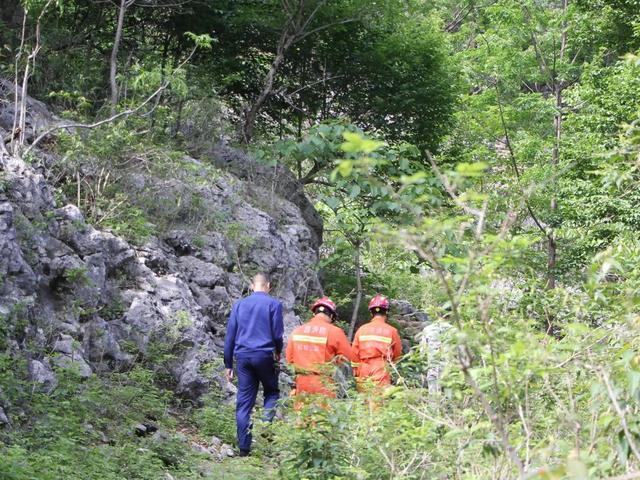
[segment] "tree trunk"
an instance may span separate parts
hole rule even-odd
[[[356,298],[354,303],[354,307],[350,324],[349,328],[348,337],[351,342],[355,332],[355,328],[357,323],[359,310],[363,292],[362,285],[362,274],[360,256],[360,245],[355,245],[354,262],[356,277]]]
[[[319,31],[319,29],[308,31],[306,30],[318,12],[320,7],[325,4],[326,0],[320,0],[312,11],[305,15],[305,9],[307,5],[305,0],[298,0],[293,4],[284,9],[288,12],[288,17],[283,28],[276,50],[276,55],[272,63],[263,83],[263,88],[255,101],[245,109],[242,130],[242,139],[243,143],[248,144],[253,140],[255,123],[259,112],[263,106],[273,93],[274,80],[279,68],[285,59],[285,55],[292,45],[314,32]],[[286,6],[287,2],[283,2]]]
[[[557,182],[556,177],[559,162],[560,144],[562,129],[562,115],[561,111],[562,101],[562,90],[561,85],[557,85],[555,95],[555,104],[556,112],[554,116],[554,131],[555,135],[551,161],[552,167],[552,173],[554,177],[554,186]],[[557,262],[557,246],[555,232],[553,224],[549,230],[548,239],[547,282],[546,289],[554,289],[556,285],[556,275],[555,270]],[[552,222],[555,223],[558,208],[558,204],[556,194],[557,188],[554,187],[550,203],[550,207],[552,218]]]
[[[252,141],[254,135],[255,121],[260,110],[272,93],[275,77],[278,70],[284,59],[284,51],[285,49],[279,46],[277,54],[265,78],[263,88],[255,102],[245,110],[245,116],[242,131],[242,139],[243,143],[248,144]]]
[[[121,41],[125,14],[128,7],[127,0],[121,0],[119,8],[116,32],[110,58],[110,82],[111,96],[110,101],[113,106],[111,111],[115,110],[115,106],[118,102],[119,92],[116,78],[117,72],[117,62],[119,46]]]
[[[554,97],[555,101],[554,128],[554,143],[551,161],[553,180],[553,193],[550,203],[550,207],[553,223],[557,222],[558,203],[556,194],[557,190],[557,174],[559,162],[560,148],[560,144],[562,132],[562,105],[564,82],[558,79],[555,65],[556,61],[554,55],[553,81]],[[554,289],[556,285],[557,245],[554,225],[549,229],[548,242],[547,280],[546,289]],[[563,0],[563,13],[564,19],[562,23],[562,30],[560,44],[560,50],[558,56],[561,63],[564,59],[567,45],[567,27],[566,16],[568,8],[568,0]]]
[[[166,67],[168,56],[168,52],[169,46],[171,39],[171,37],[168,33],[165,37],[163,44],[161,58],[161,76],[160,85],[164,85],[166,78]],[[153,132],[156,122],[156,117],[154,113],[150,117],[150,128]],[[157,107],[162,99],[162,92],[157,98],[153,110]],[[166,116],[164,120],[163,131],[166,130],[167,125],[167,121]]]

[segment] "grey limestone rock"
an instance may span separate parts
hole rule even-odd
[[[391,300],[391,318],[400,325],[402,332],[404,338],[411,341],[417,340],[417,336],[422,332],[426,325],[430,324],[431,320],[427,314],[415,308],[410,302],[403,300]]]
[[[10,424],[10,421],[4,409],[5,408],[0,407],[0,425],[5,425]]]
[[[74,370],[82,378],[89,378],[93,372],[91,367],[84,359],[80,352],[75,352],[70,355],[62,354],[53,357],[52,362],[58,368]]]
[[[35,287],[36,281],[36,276],[31,267],[24,258],[17,237],[14,225],[14,210],[11,203],[2,200],[0,195],[0,277],[4,279],[0,286],[0,296],[7,293],[13,288],[17,288],[24,292],[32,291]]]
[[[313,245],[317,248],[322,243],[323,223],[322,218],[305,195],[302,186],[295,179],[290,171],[281,165],[273,167],[261,164],[245,153],[219,142],[209,153],[216,165],[231,172],[239,178],[249,180],[252,184],[268,188],[298,207],[300,213],[311,230]]]
[[[444,356],[445,352],[446,338],[452,327],[450,324],[444,321],[436,321],[426,326],[419,336],[420,340],[420,347],[423,352],[427,354],[429,365],[426,377],[428,389],[430,394],[437,394],[440,390],[439,380],[446,361]]]
[[[47,170],[58,161],[55,155],[36,150],[33,163],[6,156],[0,160],[3,175],[0,202],[0,315],[28,323],[7,342],[12,353],[28,358],[30,376],[46,389],[56,388],[56,377],[51,367],[77,369],[81,376],[130,366],[157,340],[165,342],[175,356],[169,367],[180,395],[196,400],[211,387],[219,388],[228,399],[236,392],[219,371],[212,375],[210,366],[219,362],[227,318],[233,303],[247,293],[250,276],[261,269],[273,277],[273,295],[283,301],[287,331],[300,323],[292,308],[322,291],[315,269],[322,232],[322,220],[291,173],[279,165],[276,169],[261,164],[242,152],[220,145],[204,161],[188,157],[182,159],[190,167],[168,178],[157,178],[142,168],[129,174],[125,192],[133,204],[142,207],[143,194],[150,189],[157,193],[157,213],[172,210],[171,226],[142,245],[134,245],[112,232],[90,224],[81,209],[74,205],[56,205],[53,186],[47,184]],[[42,103],[29,98],[28,139],[59,121]],[[13,116],[10,102],[0,102],[0,128],[6,131]],[[92,175],[91,165],[78,164],[83,174]],[[0,81],[0,100],[8,86]]]
[[[27,109],[26,118],[26,135],[29,139],[42,132],[58,121],[56,117],[50,113],[45,104],[28,96],[26,102]],[[12,131],[15,113],[14,109],[15,107],[15,101],[9,101],[0,108],[0,127],[7,131]],[[13,83],[5,79],[0,78],[0,101],[3,99],[11,100],[16,88]],[[0,7],[0,12],[4,9]],[[0,13],[4,17],[5,13]]]
[[[72,336],[65,334],[61,334],[59,339],[55,341],[53,348],[54,352],[61,353],[67,355],[72,355],[76,349],[74,345],[75,341]]]
[[[53,345],[53,350],[57,355],[53,356],[52,362],[57,368],[71,369],[76,370],[81,378],[87,378],[91,376],[92,372],[92,368],[85,360],[83,351],[79,342],[70,335],[62,333]]]
[[[43,361],[33,359],[29,361],[28,368],[29,374],[32,381],[41,385],[45,391],[52,391],[57,385],[57,379],[55,374],[50,367],[48,359],[44,359]]]

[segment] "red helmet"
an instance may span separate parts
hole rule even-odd
[[[336,305],[331,299],[326,296],[324,296],[315,301],[311,309],[315,314],[317,309],[320,309],[321,306],[325,308],[320,310],[321,312],[327,309],[331,315],[335,315],[336,311]]]
[[[390,305],[390,303],[387,297],[379,294],[376,294],[371,300],[368,307],[369,311],[373,313],[373,312],[377,313],[383,310],[388,312]]]

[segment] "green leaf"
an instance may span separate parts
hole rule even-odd
[[[456,165],[456,172],[461,175],[467,177],[478,177],[482,175],[488,166],[485,162],[475,162],[473,163],[461,162]]]
[[[400,178],[401,183],[405,185],[414,184],[424,183],[424,181],[428,176],[426,171],[420,171],[410,175],[402,175]]]
[[[347,153],[360,153],[369,154],[373,152],[384,145],[385,143],[383,142],[367,139],[360,134],[346,131],[347,132],[343,132],[343,137],[346,141],[341,146],[342,150]]]
[[[335,197],[327,197],[324,199],[324,203],[330,208],[335,211],[338,207],[340,203],[339,199]]]
[[[352,173],[354,165],[352,160],[344,160],[340,162],[336,168],[336,172],[343,177],[347,177],[348,176]]]

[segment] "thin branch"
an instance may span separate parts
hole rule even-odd
[[[578,351],[571,355],[571,356],[555,366],[553,367],[557,369],[562,368],[585,352],[589,352],[592,347],[606,339],[612,334],[609,332],[599,338],[584,348]],[[602,327],[597,327],[594,332],[601,328]]]
[[[354,22],[358,20],[357,18],[350,18],[344,20],[330,23],[316,28],[296,38],[293,43],[296,43],[311,35],[335,26]]]
[[[551,73],[546,61],[543,55],[536,36],[535,31],[532,30],[530,34],[531,39],[534,50],[542,76],[547,76],[551,79]],[[526,5],[522,5],[527,22],[531,25],[532,14]],[[531,27],[535,29],[535,26]]]
[[[443,186],[451,198],[457,206],[467,213],[475,217],[480,217],[483,215],[482,211],[468,206],[465,202],[461,201],[455,191],[455,188],[451,184],[446,176],[441,172],[434,159],[432,155],[429,151],[425,151],[425,154],[431,165],[434,171],[440,180]]]
[[[31,66],[35,71],[35,60],[41,48],[41,25],[42,19],[48,8],[52,4],[53,0],[48,0],[42,9],[36,21],[35,44],[30,54],[27,59],[24,72],[20,102],[20,113],[19,128],[20,130],[18,143],[20,148],[24,145],[26,137],[26,121],[27,109],[28,85],[31,74],[30,71]]]
[[[314,86],[317,84],[327,82],[325,81],[330,81],[339,78],[344,77],[344,75],[336,75],[334,76],[328,77],[324,77],[321,79],[305,85],[289,93],[285,92],[281,92],[283,96],[291,96],[296,94],[300,92],[301,91]]]
[[[52,133],[59,130],[66,129],[73,129],[77,128],[84,129],[92,129],[108,123],[110,123],[122,117],[133,115],[141,110],[169,86],[170,81],[168,80],[162,85],[135,108],[125,110],[110,117],[90,124],[85,124],[79,123],[60,125],[53,127],[43,133],[33,141],[24,153],[25,156],[30,153],[37,145],[41,141]],[[191,59],[197,48],[195,46],[190,55],[174,70],[177,71]]]
[[[515,154],[513,149],[505,119],[502,103],[501,96],[497,82],[495,84],[496,94],[496,98],[498,106],[501,123],[505,137],[505,143],[507,147],[518,185],[520,185],[520,178],[521,178]],[[525,205],[529,214],[540,231],[548,238],[550,235],[538,219],[533,210],[528,200],[525,195]]]
[[[633,436],[629,429],[624,412],[620,406],[615,393],[611,385],[607,372],[601,369],[600,374],[601,378],[605,384],[610,400],[611,400],[615,410],[618,415],[626,438],[630,448],[637,460],[640,460],[640,452],[634,441]]]
[[[108,123],[110,123],[124,116],[129,116],[138,112],[152,100],[162,91],[167,88],[167,84],[160,86],[157,90],[134,109],[129,109],[97,122],[90,124],[83,124],[79,123],[60,125],[53,127],[42,134],[33,142],[25,152],[24,155],[28,155],[39,142],[52,133],[58,130],[65,129],[73,129],[77,128],[86,129],[92,129]]]
[[[502,446],[509,455],[512,461],[517,467],[521,475],[524,473],[524,466],[516,451],[510,443],[508,433],[501,417],[495,411],[480,388],[475,381],[469,370],[470,366],[464,358],[459,357],[460,364],[465,378],[468,383],[481,403],[488,417],[500,435]]]
[[[478,219],[476,230],[475,234],[477,239],[480,239],[483,232],[486,220],[486,216],[488,207],[488,199],[487,197],[483,203],[483,206],[479,213],[481,213]]]
[[[521,404],[518,399],[518,413],[522,423],[525,434],[525,469],[529,465],[530,461],[530,441],[532,434],[527,423],[525,415],[523,411]]]
[[[300,30],[301,31],[305,31],[309,25],[313,20],[317,14],[320,9],[321,8],[326,4],[327,0],[322,0],[317,2],[317,4],[315,8],[307,17],[306,21],[301,25]],[[301,6],[304,2],[304,0],[301,0]]]
[[[452,421],[447,419],[447,420],[437,418],[430,415],[414,406],[410,404],[407,404],[407,407],[414,412],[425,419],[437,424],[446,426],[452,429],[457,429],[461,427]]]

